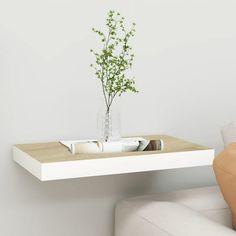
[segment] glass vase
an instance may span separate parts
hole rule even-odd
[[[120,114],[117,108],[110,108],[109,110],[105,109],[103,109],[99,110],[97,117],[97,126],[98,140],[103,142],[116,141],[120,139]]]

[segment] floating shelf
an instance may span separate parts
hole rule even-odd
[[[152,135],[143,137],[149,139],[163,139],[165,148],[161,151],[130,152],[116,153],[84,154],[71,154],[69,150],[63,145],[58,142],[27,144],[18,144],[13,147],[13,157],[16,162],[32,174],[42,181],[76,178],[94,176],[118,174],[159,170],[191,167],[211,165],[214,157],[214,149],[209,148],[166,135]]]

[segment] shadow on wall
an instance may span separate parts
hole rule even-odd
[[[168,170],[155,172],[151,172],[150,180],[149,182],[149,186],[153,194],[154,193],[159,191],[162,192],[173,191],[177,190],[184,189],[214,185],[216,184],[216,181],[212,166],[203,166],[205,167],[200,167],[182,168],[174,170]]]

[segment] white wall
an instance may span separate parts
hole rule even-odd
[[[95,37],[90,29],[103,24],[105,13],[109,8],[119,10],[130,22],[135,21],[137,25],[137,33],[134,43],[136,55],[136,63],[132,73],[137,76],[137,84],[140,91],[139,95],[127,95],[122,100],[123,134],[165,133],[191,140],[195,142],[214,147],[219,151],[222,147],[219,128],[226,123],[235,119],[236,113],[235,99],[236,75],[236,26],[235,1],[227,0],[127,0],[114,1],[48,0],[34,1],[0,0],[0,184],[1,188],[0,201],[0,235],[11,236],[112,236],[114,203],[119,199],[139,194],[213,184],[215,180],[210,167],[171,171],[166,171],[69,180],[41,183],[12,161],[11,148],[14,143],[34,142],[74,138],[92,137],[95,133],[96,115],[100,90],[98,81],[94,79],[89,66],[92,60],[89,49],[95,45]]]

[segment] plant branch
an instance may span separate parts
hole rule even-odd
[[[131,68],[134,56],[131,52],[131,48],[129,45],[129,39],[134,36],[135,30],[135,25],[133,22],[133,26],[130,30],[126,30],[124,26],[124,17],[121,17],[120,13],[113,11],[109,11],[107,16],[106,23],[108,30],[106,34],[100,31],[93,28],[93,31],[102,37],[102,49],[100,53],[94,53],[96,58],[96,62],[99,67],[94,67],[96,72],[96,76],[101,80],[102,86],[102,90],[107,109],[108,112],[113,103],[116,96],[118,94],[120,95],[126,92],[137,92],[135,86],[134,81],[126,77],[125,72],[127,69]],[[90,51],[93,52],[93,50]]]

